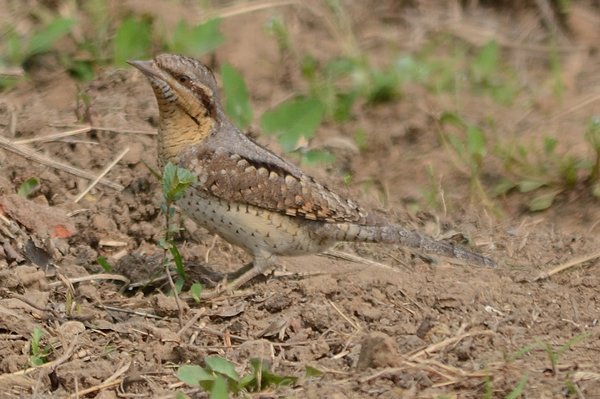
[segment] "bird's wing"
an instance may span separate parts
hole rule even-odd
[[[198,178],[197,184],[191,189],[202,190],[228,202],[246,204],[303,219],[330,222],[348,222],[364,224],[370,219],[369,214],[357,204],[339,195],[317,182],[309,176],[290,170],[285,166],[241,156],[224,150],[217,151],[204,147],[198,147],[180,154],[180,165],[194,172]]]

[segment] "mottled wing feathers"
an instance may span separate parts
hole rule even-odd
[[[194,189],[202,189],[223,200],[236,203],[247,204],[296,217],[327,222],[349,222],[364,224],[367,220],[367,213],[353,202],[342,197],[316,182],[307,175],[295,176],[284,169],[272,164],[243,158],[239,155],[199,149],[182,154],[180,161],[181,165],[193,171],[198,177],[198,184]]]

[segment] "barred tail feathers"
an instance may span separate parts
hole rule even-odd
[[[431,254],[459,260],[468,264],[490,267],[496,267],[496,262],[488,257],[472,252],[461,247],[445,241],[438,241],[414,231],[404,228],[398,225],[368,226],[345,223],[337,224],[338,229],[336,239],[340,241],[383,243],[402,245],[416,250],[425,254]]]

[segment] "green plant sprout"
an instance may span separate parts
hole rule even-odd
[[[466,122],[459,116],[456,113],[444,112],[440,118],[442,140],[453,152],[458,160],[457,167],[461,170],[469,177],[471,193],[474,199],[480,202],[487,208],[496,212],[497,208],[490,199],[487,194],[481,180],[484,162],[488,154],[485,133],[480,127]]]
[[[85,81],[93,79],[97,66],[111,65],[124,66],[127,59],[147,58],[156,50],[179,53],[197,57],[214,50],[224,42],[224,37],[220,31],[220,19],[212,19],[196,25],[190,25],[181,20],[173,29],[168,30],[150,15],[130,14],[115,22],[111,16],[105,0],[90,0],[79,4],[73,11],[72,18],[64,18],[51,6],[41,6],[32,14],[40,21],[31,33],[25,34],[21,33],[9,23],[4,29],[5,33],[0,48],[0,66],[10,68],[15,67],[22,68],[36,55],[52,52],[61,65],[76,79]],[[0,76],[0,89],[13,85],[22,74],[22,70],[14,75]],[[62,47],[57,51],[57,42],[63,39],[71,45]]]
[[[503,163],[506,175],[491,191],[497,196],[504,195],[515,189],[522,193],[533,195],[528,201],[528,206],[531,211],[541,211],[550,208],[558,196],[563,193],[578,187],[588,188],[593,196],[600,197],[600,123],[598,118],[592,118],[584,133],[584,137],[593,152],[593,159],[582,158],[566,153],[557,152],[558,140],[551,137],[543,138],[542,149],[538,149],[534,146],[511,142],[498,145],[495,152]]]
[[[527,373],[525,373],[519,380],[516,385],[513,389],[506,397],[506,399],[515,399],[519,398],[522,394],[524,390],[527,383],[529,377]]]
[[[2,53],[2,58],[0,61],[13,65],[22,65],[33,56],[44,53],[49,52],[53,47],[57,41],[69,33],[75,22],[74,20],[66,18],[56,17],[39,27],[31,36],[27,37],[20,36],[14,29],[8,29],[7,35],[3,40]]]
[[[593,186],[593,193],[596,197],[600,197],[600,116],[592,118],[592,119],[588,125],[584,134],[584,137],[591,147],[594,154],[595,159],[591,168],[588,179],[589,183]]]
[[[196,365],[184,365],[179,368],[177,372],[177,377],[183,382],[191,386],[200,387],[209,393],[211,399],[228,399],[230,394],[236,395],[242,392],[260,392],[271,387],[284,386],[293,384],[297,381],[297,377],[291,376],[282,376],[272,373],[267,364],[258,359],[251,359],[250,362],[251,371],[247,374],[241,377],[237,372],[233,364],[224,358],[216,356],[207,356],[204,360],[205,366],[203,367]]]
[[[126,65],[126,60],[145,58],[150,53],[152,26],[151,21],[145,18],[140,18],[132,16],[123,20],[116,32],[113,44],[114,44],[113,62],[120,67]]]
[[[197,25],[191,26],[184,21],[180,21],[170,36],[165,32],[165,50],[175,53],[199,56],[213,51],[221,45],[225,39],[223,35],[220,31],[220,26],[221,20],[216,18]]]
[[[113,267],[104,256],[98,256],[96,260],[97,262],[101,267],[105,273],[110,273],[113,271]]]
[[[176,211],[174,204],[182,198],[188,188],[192,186],[197,181],[197,177],[190,171],[184,168],[175,165],[170,162],[164,166],[161,182],[164,202],[161,205],[161,210],[165,218],[165,233],[164,238],[160,240],[159,245],[164,249],[163,263],[173,294],[176,298],[178,307],[179,307],[178,293],[180,292],[186,279],[186,275],[182,257],[173,239],[174,234],[179,233],[179,227],[172,222]],[[177,271],[178,278],[176,282],[172,281],[170,270],[169,253]],[[179,317],[181,318],[181,308]]]
[[[42,348],[41,341],[44,332],[41,328],[35,327],[32,332],[31,336],[30,347],[30,354],[29,361],[32,366],[39,366],[48,362],[48,357],[52,351],[52,348],[48,346]]]
[[[500,47],[495,40],[491,40],[484,45],[472,61],[469,69],[470,75],[470,79],[475,90],[480,90],[500,104],[509,105],[514,101],[518,91],[516,76],[514,72],[501,63]]]
[[[17,194],[22,197],[24,198],[28,198],[33,194],[39,189],[39,182],[37,178],[33,177],[22,182],[19,187]]]
[[[248,90],[244,80],[240,73],[228,63],[221,66],[221,75],[223,82],[223,88],[225,99],[224,107],[227,114],[241,130],[246,130],[252,121],[253,115],[250,103]]]
[[[550,370],[555,377],[559,373],[558,366],[561,356],[575,345],[590,337],[590,333],[584,333],[574,336],[556,349],[551,345],[538,339],[535,343],[527,345],[522,348],[507,358],[507,362],[513,362],[519,359],[533,351],[542,349],[546,352],[550,363]],[[507,397],[516,399],[520,396],[524,389],[527,379],[527,374],[525,374],[519,381],[517,385]],[[565,381],[565,386],[568,391],[574,389],[575,384],[569,375]]]

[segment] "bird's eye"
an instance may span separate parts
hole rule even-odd
[[[181,75],[178,77],[178,81],[183,84],[187,83],[190,80],[188,76],[184,75]]]

